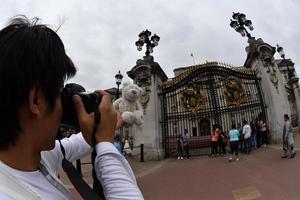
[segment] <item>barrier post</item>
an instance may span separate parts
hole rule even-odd
[[[141,144],[140,147],[140,162],[144,162],[144,144]]]

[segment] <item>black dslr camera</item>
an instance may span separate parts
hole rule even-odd
[[[79,124],[77,117],[77,115],[72,98],[72,96],[76,94],[80,96],[84,105],[85,109],[87,113],[91,113],[97,110],[99,105],[101,101],[101,97],[96,93],[87,93],[85,89],[85,88],[78,84],[74,83],[69,83],[71,84],[66,84],[62,91],[61,96],[63,114],[61,122],[61,127],[62,129],[67,128],[74,129],[77,133],[80,129]]]

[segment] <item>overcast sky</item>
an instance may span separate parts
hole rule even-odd
[[[206,61],[216,61],[225,62],[237,66],[242,66],[246,58],[245,48],[247,44],[247,38],[240,35],[232,29],[229,25],[232,12],[243,12],[252,22],[254,29],[251,33],[255,38],[261,38],[266,42],[274,46],[278,43],[284,48],[287,58],[291,58],[295,64],[298,75],[300,71],[299,63],[300,59],[300,28],[299,24],[300,16],[300,0],[253,0],[249,1],[243,0],[213,0],[101,0],[53,0],[49,1],[35,0],[1,0],[0,15],[0,27],[4,27],[12,16],[23,14],[31,18],[36,16],[42,19],[42,22],[57,27],[62,20],[64,22],[58,33],[65,45],[66,50],[78,69],[78,74],[69,82],[77,82],[89,90],[116,87],[114,76],[120,70],[124,76],[124,80],[128,80],[127,72],[136,64],[136,60],[144,56],[145,46],[141,52],[136,50],[135,42],[140,32],[146,29],[160,36],[160,44],[154,48],[153,58],[158,62],[169,78],[173,76],[173,69],[193,65],[192,52],[194,55],[196,63],[202,63]],[[279,58],[277,52],[274,58]]]

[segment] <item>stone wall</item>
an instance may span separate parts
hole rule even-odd
[[[164,150],[162,144],[162,130],[160,122],[161,120],[161,103],[158,95],[159,93],[159,87],[163,81],[167,80],[167,77],[161,68],[158,63],[154,62],[152,56],[145,56],[143,60],[138,60],[136,65],[128,73],[129,77],[133,79],[136,84],[143,88],[143,94],[141,98],[141,103],[143,107],[144,111],[144,124],[140,127],[133,126],[132,131],[134,138],[135,146],[142,144],[144,144],[144,160],[158,160],[164,158]]]
[[[281,142],[282,135],[283,119],[283,115],[286,114],[290,115],[291,113],[289,104],[288,97],[285,87],[285,82],[284,77],[280,71],[275,61],[273,56],[275,52],[275,48],[270,45],[266,43],[261,39],[256,39],[252,38],[248,40],[249,45],[246,49],[248,54],[245,66],[255,69],[257,72],[257,76],[261,78],[261,85],[268,119],[267,123],[271,134],[271,138],[272,142],[276,143]]]

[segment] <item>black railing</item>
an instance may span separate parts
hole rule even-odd
[[[162,121],[161,121],[163,136],[163,142],[166,157],[176,156],[176,137],[183,134],[183,130],[187,129],[191,136],[190,154],[195,156],[208,154],[210,145],[210,135],[215,124],[221,126],[224,132],[228,133],[232,124],[241,125],[244,120],[253,121],[260,119],[266,121],[267,117],[265,110],[265,106],[259,79],[251,69],[241,68],[236,69],[221,65],[217,63],[210,63],[207,65],[194,66],[181,74],[172,81],[163,84],[160,95],[162,106]],[[183,107],[184,105],[181,99],[192,84],[194,89],[188,92],[194,92],[199,96],[199,88],[206,94],[200,98],[205,102],[205,106],[200,108],[193,112]],[[242,88],[244,99],[237,103],[233,103],[229,102],[225,92],[225,89],[233,78]],[[188,98],[189,93],[186,98]]]

